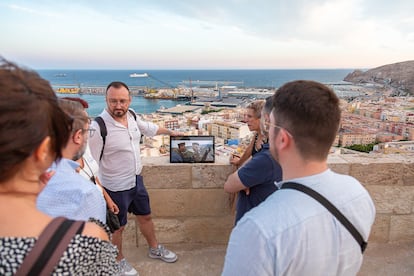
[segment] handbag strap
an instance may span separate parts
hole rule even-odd
[[[328,200],[323,196],[314,190],[304,185],[298,183],[292,182],[287,182],[283,184],[281,189],[292,189],[300,191],[312,197],[319,202],[331,212],[343,225],[351,234],[361,247],[361,251],[363,254],[367,246],[367,242],[365,242],[363,238],[359,232],[355,227],[336,207]]]
[[[15,275],[17,276],[24,275],[50,275],[63,254],[69,243],[74,236],[75,235],[81,233],[84,227],[85,221],[77,221],[71,220],[61,217],[57,217],[52,220],[43,231],[32,249],[25,258]]]

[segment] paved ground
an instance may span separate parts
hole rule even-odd
[[[133,245],[124,245],[124,253],[130,263],[137,269],[141,276],[158,275],[189,276],[197,275],[210,276],[221,275],[225,252],[225,246],[214,246],[184,245],[172,244],[167,247],[177,253],[179,257],[178,261],[174,264],[170,264],[147,257],[147,249],[144,247],[137,248]],[[368,275],[383,276],[395,275],[397,276],[414,275],[414,242],[409,243],[391,244],[378,244],[370,243],[364,255],[364,262],[358,276],[364,276]]]

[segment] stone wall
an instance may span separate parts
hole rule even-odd
[[[233,169],[224,162],[212,164],[170,164],[167,157],[148,158],[143,158],[144,166],[142,173],[144,181],[150,195],[153,220],[155,225],[157,238],[162,243],[187,243],[226,244],[234,222],[234,217],[231,206],[231,196],[223,191],[223,184]],[[414,156],[395,155],[343,154],[345,155],[330,155],[328,161],[330,168],[336,172],[351,175],[358,179],[366,188],[373,198],[377,212],[375,223],[369,241],[380,242],[414,241]],[[147,245],[145,240],[134,222],[134,217],[130,216],[123,242],[135,242],[137,246]]]

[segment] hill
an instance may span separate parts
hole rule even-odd
[[[365,71],[360,70],[356,70],[349,74],[343,80],[354,83],[366,83],[379,84],[384,86],[384,87],[392,89],[392,95],[399,96],[414,95],[414,60],[410,60],[412,61],[408,61],[385,65],[378,67]]]

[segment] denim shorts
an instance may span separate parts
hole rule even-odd
[[[136,186],[130,190],[120,191],[115,192],[105,189],[114,202],[118,205],[119,211],[118,216],[121,226],[126,225],[127,221],[127,212],[132,213],[135,215],[147,215],[151,214],[149,196],[143,182],[143,177],[140,175],[136,175]]]

